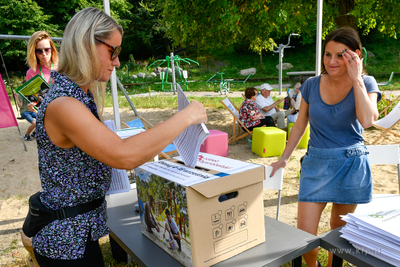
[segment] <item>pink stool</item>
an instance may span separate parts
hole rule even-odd
[[[200,148],[200,152],[202,152],[217,155],[226,157],[228,153],[228,134],[224,132],[216,130],[209,130],[209,135]]]

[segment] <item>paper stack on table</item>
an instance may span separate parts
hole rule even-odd
[[[396,266],[400,266],[400,197],[396,195],[387,195],[373,200],[372,202],[368,204],[360,205],[360,209],[357,209],[355,213],[349,214],[341,218],[348,223],[341,229],[342,237],[349,241],[360,253],[366,253]]]

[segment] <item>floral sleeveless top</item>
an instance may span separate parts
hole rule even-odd
[[[49,90],[39,108],[36,124],[39,171],[43,192],[41,196],[42,203],[47,207],[54,210],[66,207],[71,207],[89,202],[104,196],[109,188],[111,180],[111,168],[88,155],[76,146],[69,149],[61,148],[52,143],[47,134],[43,123],[45,112],[49,103],[59,97],[72,97],[83,103],[99,121],[96,104],[90,91],[86,94],[80,87],[65,76],[55,72],[51,73],[54,83]],[[34,250],[38,253],[49,258],[68,260],[83,258],[86,242],[90,233],[91,239],[96,240],[110,232],[106,225],[107,217],[105,202],[99,208],[64,220],[56,220],[47,225],[32,238]]]

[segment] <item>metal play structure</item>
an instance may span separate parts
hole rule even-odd
[[[282,44],[279,45],[279,47],[274,47],[273,50],[274,53],[279,53],[279,94],[283,93],[282,92],[282,62],[284,54],[284,49],[287,48],[294,48],[294,46],[289,46],[291,36],[300,36],[300,35],[296,33],[291,33],[288,38],[288,42],[286,45]]]
[[[181,58],[177,55],[174,56],[172,52],[170,56],[166,56],[166,59],[160,60],[158,60],[154,62],[150,65],[149,64],[148,69],[153,65],[159,62],[162,62],[155,67],[157,68],[167,62],[167,66],[166,71],[160,73],[161,83],[162,87],[162,91],[171,91],[163,88],[165,84],[170,84],[175,95],[176,89],[176,84],[183,84],[186,86],[182,86],[183,91],[184,90],[188,90],[187,80],[188,76],[188,74],[186,70],[181,71],[179,66],[179,62],[181,61],[187,63],[189,66],[191,63],[196,63],[199,67],[199,63],[195,61],[188,58]],[[180,78],[180,82],[176,82],[175,77],[175,64],[176,64],[178,72]],[[172,83],[168,82],[168,78],[170,66],[171,66],[172,72]]]
[[[236,82],[245,83],[249,78],[252,74],[251,72],[248,76],[247,76],[245,80],[241,81],[236,81],[233,79],[224,79],[223,75],[226,73],[220,72],[216,72],[211,78],[206,81],[206,83],[211,82],[219,83],[220,85],[220,91],[219,89],[220,94],[225,94],[230,93],[230,83],[232,82]],[[216,75],[220,75],[220,79],[212,80]]]

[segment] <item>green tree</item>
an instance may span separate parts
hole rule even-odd
[[[314,42],[316,29],[317,0],[308,1],[304,0],[283,1],[247,0],[204,1],[200,0],[164,0],[163,5],[163,14],[164,22],[167,26],[167,33],[174,41],[175,46],[179,45],[183,46],[196,45],[200,48],[209,49],[216,47],[224,48],[237,42],[248,42],[252,50],[260,54],[264,50],[272,50],[275,40],[294,32],[301,34],[302,43],[309,43]],[[323,8],[323,37],[336,27],[348,26],[361,28],[364,33],[377,26],[379,30],[393,37],[399,30],[399,21],[396,17],[399,13],[399,0],[325,0]]]
[[[6,35],[24,35],[29,36],[38,29],[42,29],[54,34],[54,28],[48,24],[50,17],[44,13],[42,9],[35,1],[29,0],[0,0],[0,33]],[[23,69],[25,64],[23,62],[26,57],[26,44],[22,41],[5,39],[7,40],[0,40],[0,49],[6,62],[6,65]]]
[[[126,50],[129,54],[133,54],[135,58],[140,60],[148,58],[154,55],[160,55],[165,56],[165,54],[169,52],[169,44],[171,40],[165,37],[165,27],[162,23],[161,13],[162,11],[162,6],[158,4],[158,1],[154,0],[129,0],[132,7],[130,11],[130,22],[124,29],[125,33],[124,34],[123,47],[124,45],[123,54]]]
[[[59,34],[61,38],[63,31],[71,18],[79,11],[87,7],[96,7],[104,11],[103,1],[93,0],[78,0],[62,1],[40,0],[36,0],[37,4],[42,7],[44,14],[51,14],[49,22],[50,24],[55,25],[60,29]],[[110,2],[110,9],[111,15],[124,29],[130,22],[129,17],[132,6],[127,0],[114,0]]]

